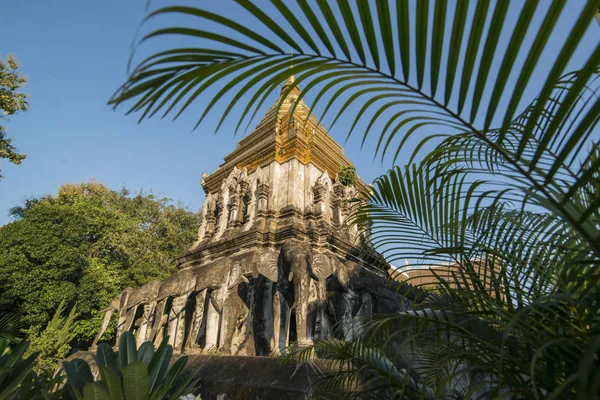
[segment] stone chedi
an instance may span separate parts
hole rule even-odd
[[[252,133],[242,140],[214,173],[202,176],[206,199],[201,211],[201,222],[197,240],[179,259],[179,271],[163,281],[153,281],[137,289],[127,289],[110,303],[94,346],[102,335],[114,313],[118,314],[117,338],[125,331],[133,331],[139,344],[148,340],[158,343],[167,335],[176,352],[196,354],[206,351],[235,355],[281,355],[290,344],[305,346],[326,338],[334,337],[349,340],[360,333],[360,319],[373,312],[395,312],[408,306],[408,300],[386,281],[386,268],[376,268],[377,254],[360,251],[366,232],[349,223],[348,219],[356,202],[352,202],[366,186],[358,178],[352,185],[343,185],[337,177],[340,168],[352,166],[340,147],[326,132],[304,102],[298,100],[299,88],[289,89],[294,81],[292,76],[284,84],[279,98]]]

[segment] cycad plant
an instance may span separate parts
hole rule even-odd
[[[110,345],[102,342],[98,347],[94,357],[99,376],[96,380],[89,365],[84,359],[78,359],[62,362],[67,377],[66,388],[64,392],[66,398],[87,400],[91,399],[124,400],[152,400],[175,399],[191,393],[198,388],[199,377],[195,375],[193,370],[183,371],[187,361],[187,356],[180,357],[170,366],[173,353],[173,347],[167,344],[168,338],[164,339],[156,351],[152,342],[145,342],[137,349],[135,339],[131,332],[126,332],[120,338],[118,352],[113,351]]]
[[[32,370],[37,354],[24,358],[29,342],[23,341],[15,345],[11,350],[9,341],[4,338],[0,338],[0,399],[12,399],[20,393],[23,382],[27,380]]]
[[[335,122],[351,114],[348,137],[359,128],[361,144],[371,144],[382,159],[409,160],[375,181],[366,205],[359,209],[358,222],[373,226],[373,244],[391,261],[407,258],[412,264],[427,267],[438,281],[409,312],[373,317],[364,336],[353,343],[325,342],[315,345],[320,356],[346,361],[336,374],[324,376],[321,393],[335,396],[346,390],[348,396],[450,397],[597,398],[600,388],[600,338],[598,269],[600,262],[600,162],[598,141],[600,50],[595,16],[599,1],[566,2],[562,0],[470,1],[299,1],[260,3],[241,0],[236,2],[245,22],[233,20],[233,6],[220,13],[189,7],[166,7],[148,14],[152,21],[174,14],[186,17],[191,26],[167,26],[148,33],[141,42],[175,35],[198,40],[197,46],[176,47],[154,54],[140,62],[111,101],[114,105],[134,100],[129,112],[139,112],[142,118],[173,113],[176,118],[206,93],[211,93],[199,117],[198,125],[212,109],[222,112],[217,130],[236,106],[242,107],[237,129],[250,122],[275,88],[292,74],[297,76],[281,98],[302,84],[300,98],[311,95],[312,107]],[[290,69],[289,47],[296,53]],[[227,106],[215,107],[222,98]]]

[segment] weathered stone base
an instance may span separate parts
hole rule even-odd
[[[190,355],[186,368],[196,368],[202,378],[200,393],[202,399],[242,400],[267,399],[296,400],[308,398],[316,381],[315,371],[308,364],[298,365],[294,362],[285,362],[280,358],[266,357],[197,355]]]

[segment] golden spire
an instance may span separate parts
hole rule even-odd
[[[283,94],[288,87],[295,82],[295,77],[294,75],[290,75],[286,80],[284,83],[280,92],[280,95],[284,95]],[[293,64],[293,49],[290,49],[290,64],[289,69],[293,69],[294,65]]]

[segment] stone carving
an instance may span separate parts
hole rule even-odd
[[[99,331],[92,343],[92,348],[97,347],[98,342],[105,332],[109,324],[113,314],[116,312],[120,312],[123,307],[127,304],[127,300],[129,293],[134,289],[128,289],[115,297],[107,307],[100,312],[104,312],[104,317]]]

